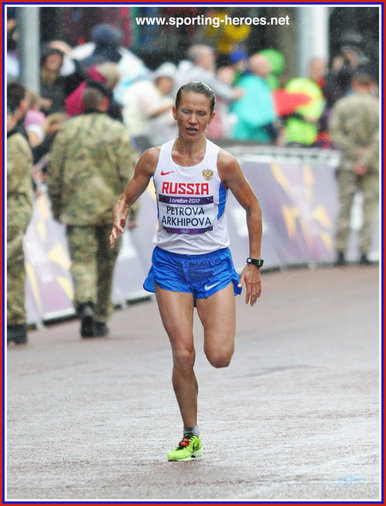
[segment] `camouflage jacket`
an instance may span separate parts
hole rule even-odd
[[[54,217],[65,224],[81,226],[94,225],[106,225],[112,223],[112,208],[116,200],[123,190],[133,174],[136,156],[128,132],[121,123],[112,119],[105,114],[97,112],[92,112],[75,117],[67,122],[55,138],[50,152],[51,160],[47,175],[47,181]]]
[[[33,201],[33,191],[31,170],[32,168],[32,154],[29,144],[21,134],[16,132],[11,132],[7,139],[7,229],[9,237],[19,233],[24,234],[32,215]]]
[[[379,172],[379,100],[370,94],[358,93],[353,93],[337,101],[332,109],[330,116],[328,129],[333,143],[341,152],[341,161],[340,168],[344,170],[352,170],[355,163],[360,160],[372,171]],[[367,148],[366,154],[362,155],[364,147]]]

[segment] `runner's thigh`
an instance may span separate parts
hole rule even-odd
[[[233,353],[235,332],[235,299],[233,283],[230,283],[227,287],[217,292],[211,296],[205,299],[196,299],[197,311],[204,328],[204,346],[208,359],[216,357],[231,357]]]
[[[161,289],[156,283],[156,293],[157,301],[162,321],[165,329],[169,337],[173,350],[177,352],[188,349],[193,350],[193,317],[194,303],[192,293],[175,292],[168,290]]]

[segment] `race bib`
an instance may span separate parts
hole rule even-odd
[[[215,218],[215,209],[213,196],[199,197],[173,196],[159,195],[158,204],[159,220],[161,225],[168,233],[187,234],[200,234],[212,230]]]

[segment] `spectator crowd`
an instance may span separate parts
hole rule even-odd
[[[351,78],[365,58],[356,47],[344,47],[339,55],[334,57],[329,68],[323,58],[315,57],[310,61],[307,77],[286,78],[284,55],[271,47],[248,55],[243,46],[231,45],[225,58],[222,54],[218,65],[216,49],[203,43],[194,43],[177,64],[162,61],[157,69],[151,70],[130,50],[123,46],[124,32],[110,24],[99,24],[92,29],[92,41],[73,47],[63,41],[52,41],[42,46],[40,65],[40,89],[34,93],[27,91],[23,123],[33,148],[46,139],[47,121],[51,123],[50,115],[59,113],[71,117],[83,112],[82,93],[88,79],[98,80],[110,93],[109,115],[126,126],[140,152],[146,146],[159,145],[176,131],[171,114],[172,98],[182,83],[200,79],[214,90],[217,100],[217,115],[207,135],[211,138],[224,138],[284,146],[332,147],[327,128],[329,112],[336,101],[351,92]],[[9,82],[17,80],[13,59],[10,55],[7,70]],[[16,29],[12,23],[10,33]],[[372,93],[377,94],[376,85]]]

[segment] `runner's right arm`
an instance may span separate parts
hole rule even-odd
[[[150,148],[143,153],[137,162],[133,178],[128,183],[124,191],[119,197],[113,207],[113,225],[110,237],[110,244],[111,248],[114,248],[115,241],[124,233],[124,229],[127,217],[129,216],[131,206],[140,196],[146,189],[154,173],[158,162],[160,148]]]

